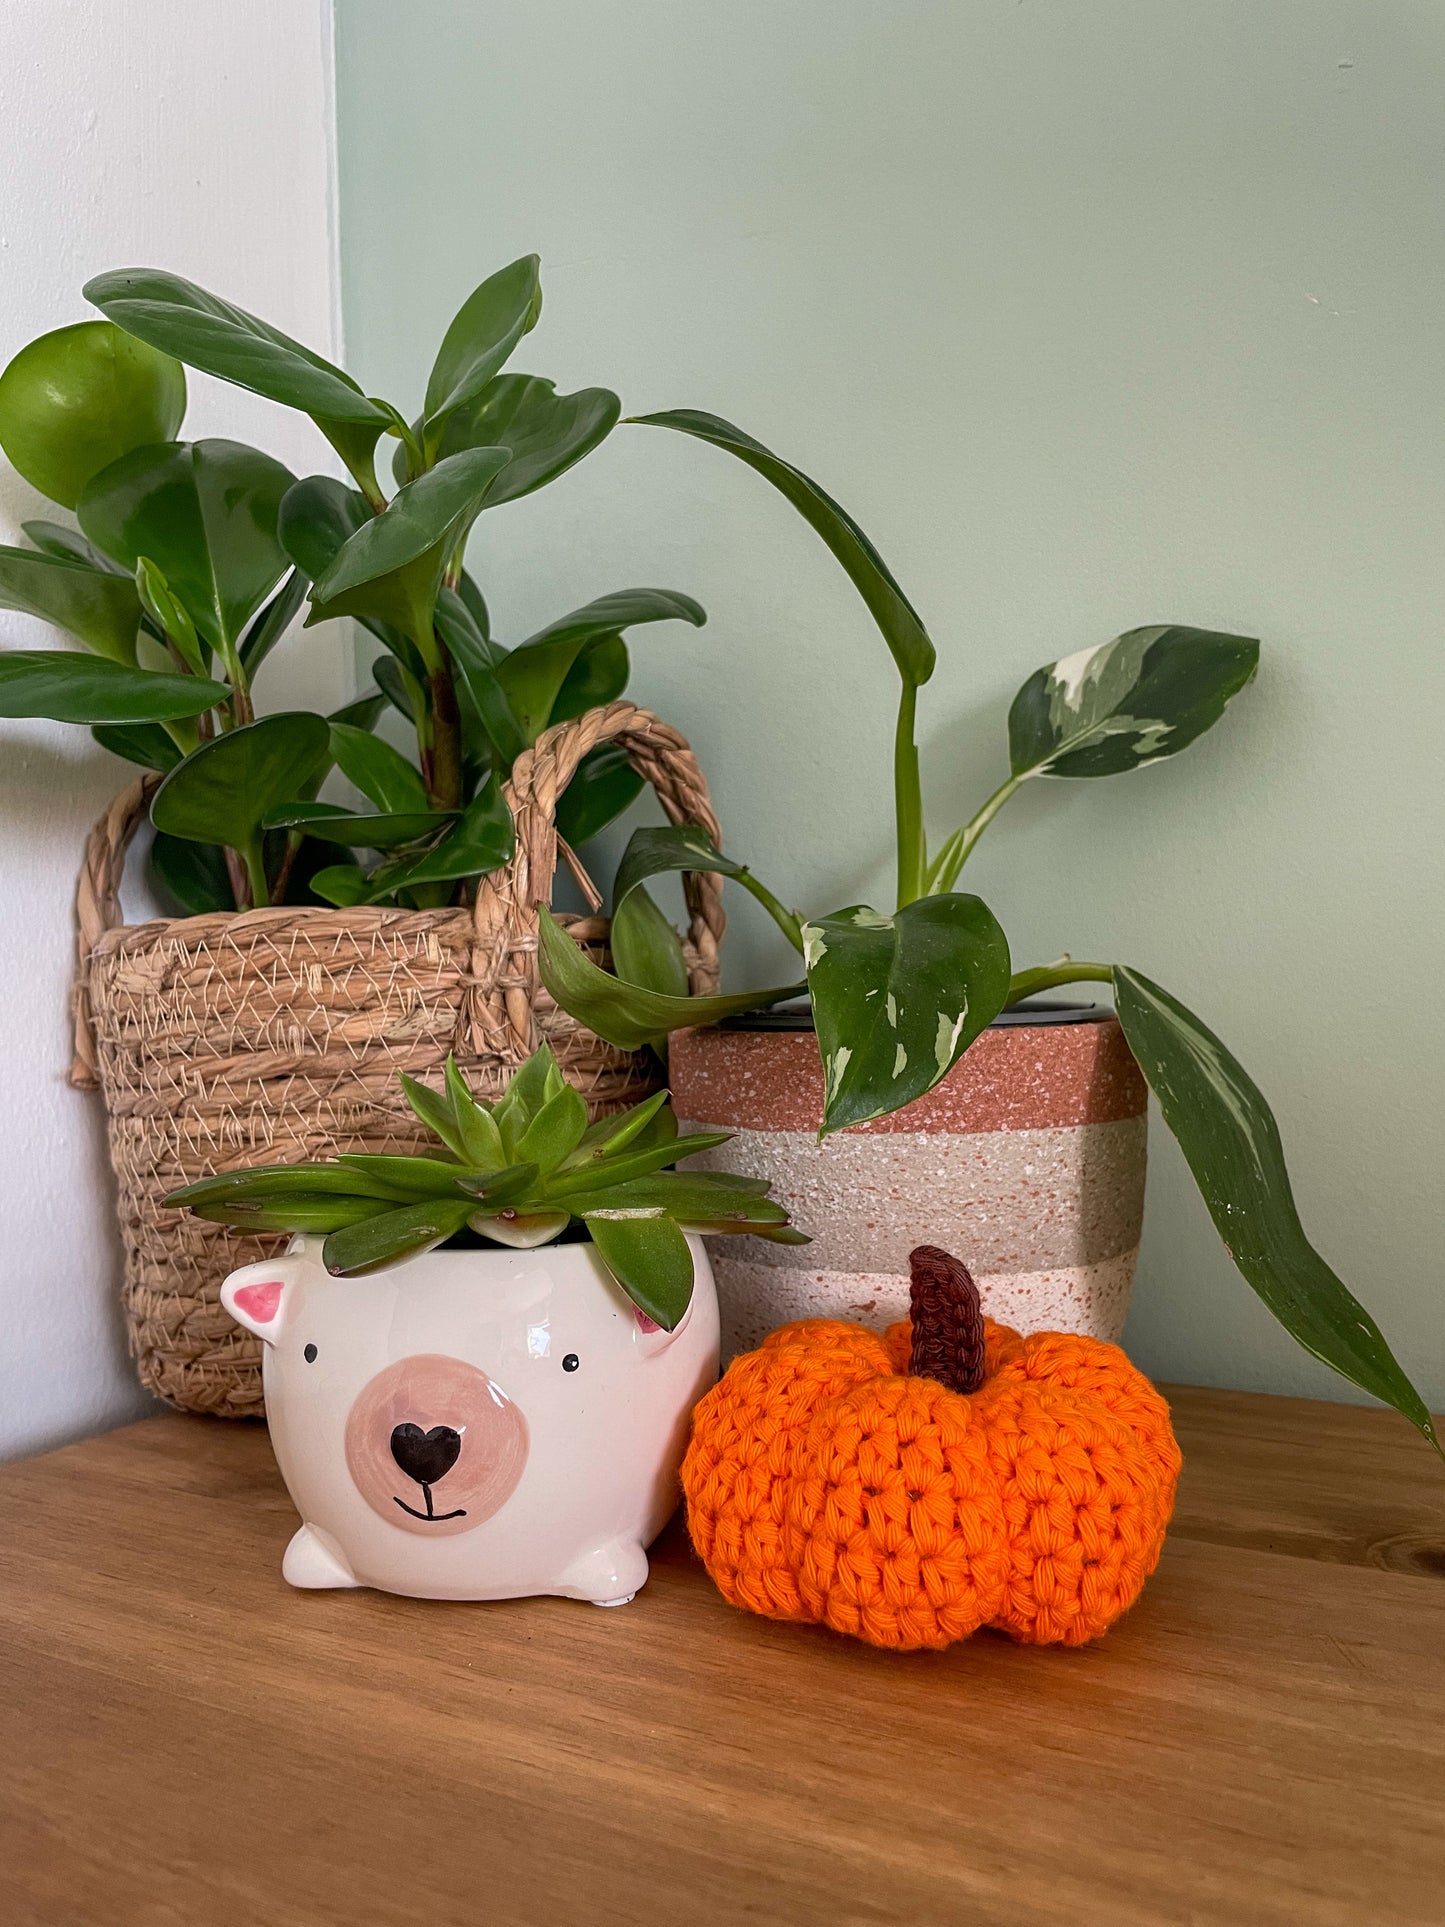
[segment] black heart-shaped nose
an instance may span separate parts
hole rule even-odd
[[[418,1484],[431,1485],[443,1479],[457,1461],[461,1447],[461,1435],[451,1427],[438,1425],[425,1432],[415,1423],[402,1423],[393,1429],[390,1442],[392,1456],[403,1472]]]

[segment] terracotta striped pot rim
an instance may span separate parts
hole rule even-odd
[[[1147,1111],[1147,1088],[1114,1015],[1107,1011],[1082,1022],[990,1027],[936,1088],[901,1111],[848,1128],[850,1134],[964,1134],[1056,1128],[1137,1118]],[[769,1132],[816,1131],[823,1112],[823,1074],[813,1031],[717,1028],[679,1033],[671,1044],[670,1075],[676,1107],[690,1124]]]

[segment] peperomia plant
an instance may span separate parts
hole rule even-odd
[[[485,1243],[533,1249],[580,1225],[630,1299],[657,1324],[671,1331],[690,1304],[694,1268],[682,1227],[711,1234],[747,1232],[777,1241],[805,1242],[761,1181],[730,1174],[673,1171],[676,1160],[727,1142],[729,1133],[680,1134],[665,1090],[622,1114],[588,1125],[586,1104],[544,1046],[521,1066],[492,1106],[475,1099],[452,1058],[447,1059],[441,1093],[403,1074],[401,1080],[411,1107],[442,1148],[433,1156],[344,1155],[332,1161],[254,1168],[211,1177],[174,1192],[165,1202],[209,1220],[248,1230],[324,1234],[323,1263],[333,1275],[351,1277],[393,1265],[471,1233]]]
[[[153,874],[168,896],[192,913],[284,902],[446,904],[511,855],[514,831],[500,788],[517,755],[547,727],[621,694],[630,673],[626,629],[670,618],[701,625],[704,611],[687,595],[648,587],[607,594],[508,649],[493,637],[485,598],[462,564],[467,538],[479,515],[549,484],[600,444],[619,419],[619,398],[600,387],[560,396],[551,381],[503,368],[542,310],[538,259],[527,255],[480,284],[448,327],[414,422],[303,345],[180,277],[151,269],[101,274],[84,291],[107,318],[58,330],[27,345],[0,377],[0,443],[27,481],[76,515],[79,526],[39,520],[24,525],[34,548],[0,547],[0,603],[66,628],[85,650],[0,653],[0,714],[88,723],[105,747],[164,776],[153,800]],[[255,718],[251,685],[309,596],[308,626],[340,615],[356,618],[383,644],[372,691],[329,718],[295,711]],[[187,398],[182,362],[311,416],[355,485],[321,474],[298,479],[264,452],[225,440],[177,441]],[[559,805],[559,830],[570,845],[586,840],[636,798],[642,781],[612,746],[588,757]],[[415,735],[416,762],[372,732],[388,704],[403,714]],[[334,768],[367,800],[364,810],[317,799]],[[390,497],[377,477],[376,449],[385,436],[397,444]]]
[[[661,1044],[671,1031],[756,1009],[807,990],[824,1071],[823,1135],[896,1111],[936,1085],[1001,1011],[1036,993],[1080,981],[1110,983],[1119,1020],[1236,1266],[1276,1318],[1301,1345],[1356,1385],[1399,1410],[1440,1450],[1432,1417],[1370,1315],[1307,1240],[1296,1211],[1277,1125],[1261,1092],[1221,1040],[1166,990],[1129,965],[1070,959],[1014,971],[1005,933],[984,901],[954,888],[980,837],[1010,797],[1034,778],[1094,778],[1127,772],[1181,751],[1214,724],[1257,669],[1256,640],[1173,625],[1139,628],[1039,668],[1021,687],[1008,713],[1009,776],[932,852],[925,836],[915,725],[917,694],[933,673],[936,652],[920,618],[857,522],[806,475],[724,420],[692,410],[639,418],[719,446],[761,473],[799,510],[848,572],[892,652],[902,685],[894,754],[898,881],[896,906],[886,913],[859,903],[824,914],[794,912],[695,825],[637,831],[615,878],[614,917],[642,938],[614,948],[615,975],[597,968],[542,908],[542,976],[557,1002],[615,1045]],[[712,870],[735,879],[764,905],[801,958],[804,980],[771,989],[702,998],[686,996],[677,937],[645,892],[648,878],[681,870]]]

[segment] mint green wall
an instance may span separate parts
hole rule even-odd
[[[1276,1105],[1307,1224],[1379,1317],[1428,1396],[1445,1402],[1439,1203],[1445,1039],[1440,990],[1445,666],[1445,14],[1433,0],[1218,0],[1191,6],[1148,0],[721,0],[343,2],[337,9],[345,320],[352,362],[367,383],[414,400],[431,343],[474,280],[527,248],[543,253],[548,314],[517,363],[571,385],[605,381],[636,411],[687,404],[725,413],[809,469],[859,516],[927,619],[941,651],[922,726],[934,831],[943,834],[1002,773],[1006,702],[1034,665],[1142,622],[1180,620],[1264,637],[1262,675],[1215,734],[1178,760],[1112,783],[1041,786],[1010,807],[968,875],[1004,918],[1021,964],[1073,953],[1135,962],[1209,1017]],[[719,454],[651,430],[622,429],[579,472],[485,525],[475,558],[507,639],[598,592],[642,581],[689,588],[712,612],[708,629],[638,637],[635,689],[690,734],[712,779],[729,840],[792,900],[816,908],[888,892],[887,759],[895,685],[884,649],[830,558],[763,483]],[[1149,1370],[1181,1379],[1337,1396],[1344,1388],[1285,1341],[1231,1270],[1162,1125],[1155,1128],[1146,1250],[1127,1342]],[[779,961],[752,905],[733,902],[732,974]]]

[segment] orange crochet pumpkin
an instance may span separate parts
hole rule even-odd
[[[811,1319],[785,1326],[734,1364],[698,1407],[682,1474],[691,1539],[727,1600],[771,1618],[823,1623],[886,1648],[942,1647],[988,1624],[1023,1642],[1079,1644],[1100,1634],[1134,1602],[1159,1558],[1181,1461],[1165,1402],[1116,1345],[1071,1334],[1021,1335],[984,1317],[965,1266],[933,1246],[912,1253],[911,1318],[879,1335],[852,1323]]]

